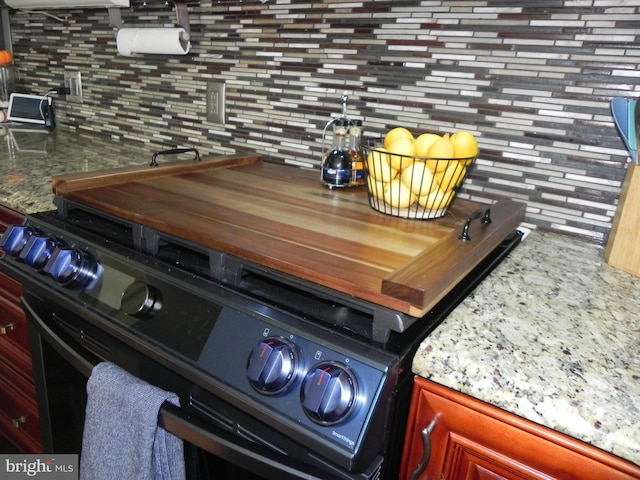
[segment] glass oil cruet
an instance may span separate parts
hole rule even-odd
[[[330,150],[326,154],[323,160],[322,173],[322,181],[325,186],[329,188],[344,187],[349,186],[351,180],[352,170],[352,164],[351,159],[347,151],[347,137],[349,124],[347,120],[341,118],[333,122],[333,144]]]
[[[342,115],[329,121],[324,127],[323,136],[323,155],[321,173],[321,180],[324,186],[331,189],[351,186],[352,178],[352,160],[348,152],[348,142],[349,127],[354,123],[346,116],[348,95],[343,94],[341,98],[342,104]],[[325,147],[326,132],[331,127],[333,135],[332,144],[330,148]]]
[[[361,141],[362,143],[363,124],[362,120],[353,120],[352,124],[349,126],[347,151],[352,163],[352,168],[350,186],[357,186],[364,185],[365,181],[365,164]]]

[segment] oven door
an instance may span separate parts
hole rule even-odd
[[[205,479],[210,476],[227,479],[315,479],[319,480],[338,479],[375,479],[379,464],[369,472],[357,474],[335,470],[329,471],[308,465],[272,451],[263,446],[232,434],[195,415],[184,408],[184,392],[190,388],[185,379],[173,378],[175,374],[112,336],[100,331],[81,318],[81,306],[76,313],[61,307],[54,301],[40,297],[26,289],[21,301],[28,317],[39,411],[45,451],[49,453],[80,453],[86,403],[86,383],[94,365],[101,361],[110,361],[158,387],[170,390],[167,382],[178,388],[183,408],[164,403],[159,414],[159,425],[185,441],[185,460],[189,479]]]

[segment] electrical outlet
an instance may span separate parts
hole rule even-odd
[[[224,82],[208,82],[207,85],[206,115],[207,121],[214,123],[223,124],[225,123],[225,107],[226,103],[225,92],[226,90]]]
[[[64,84],[67,89],[68,87],[71,93],[66,96],[66,100],[73,102],[79,103],[83,103],[81,76],[81,72],[64,72]]]

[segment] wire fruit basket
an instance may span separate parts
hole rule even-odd
[[[444,216],[464,181],[476,157],[449,159],[443,159],[401,155],[390,152],[384,148],[382,139],[367,139],[364,143],[365,162],[369,203],[374,210],[393,216],[412,219],[432,219]]]

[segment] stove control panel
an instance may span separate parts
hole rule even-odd
[[[267,416],[278,421],[278,429],[294,438],[307,438],[311,441],[318,441],[318,449],[329,442],[336,449],[342,450],[347,457],[361,447],[364,438],[376,422],[380,425],[388,407],[388,396],[395,386],[397,361],[395,356],[346,339],[315,327],[282,323],[280,317],[265,310],[265,316],[254,312],[223,308],[197,362],[200,368],[210,373],[234,392],[231,399],[243,398],[247,408],[254,409],[258,417],[270,412]]]
[[[356,403],[358,388],[356,377],[346,365],[334,361],[321,362],[313,366],[305,372],[302,371],[300,357],[297,348],[292,342],[281,337],[270,337],[258,342],[251,351],[247,364],[246,375],[251,385],[260,393],[267,395],[283,394],[303,376],[300,388],[300,400],[304,413],[314,422],[321,425],[335,425],[346,419]]]

